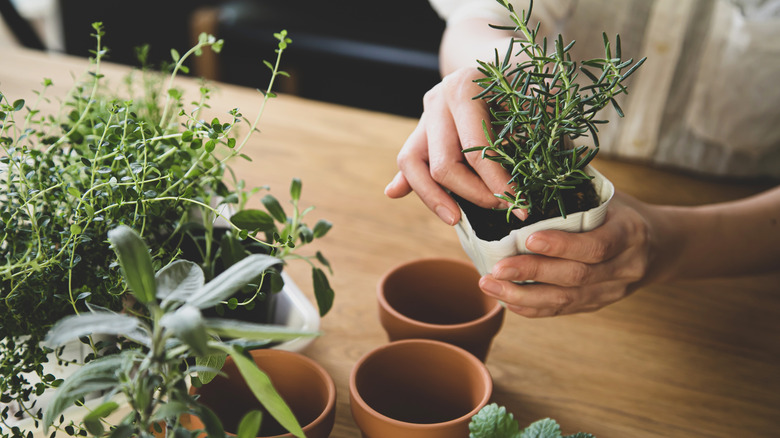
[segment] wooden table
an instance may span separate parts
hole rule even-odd
[[[763,437],[780,436],[780,273],[761,277],[721,279],[651,286],[597,313],[532,320],[509,314],[486,363],[495,381],[494,400],[512,411],[523,426],[541,417],[557,418],[566,434],[583,430],[601,437]],[[377,318],[375,291],[377,280],[386,270],[399,263],[421,257],[447,257],[466,259],[453,229],[439,221],[414,195],[398,201],[384,197],[383,188],[396,172],[395,155],[417,121],[410,119],[282,96],[269,105],[260,130],[245,150],[253,162],[236,161],[234,168],[251,185],[270,185],[274,193],[285,199],[291,177],[303,179],[303,203],[317,205],[310,219],[327,218],[335,224],[330,234],[315,246],[329,258],[336,273],[331,280],[337,295],[333,310],[322,321],[323,334],[304,353],[323,365],[337,382],[338,406],[333,438],[360,437],[349,410],[348,377],[353,364],[364,354],[387,341]],[[620,189],[646,201],[679,204],[694,204],[736,198],[765,188],[759,184],[716,183],[627,163],[599,159],[595,164]],[[32,99],[43,77],[52,78],[59,93],[69,88],[72,74],[81,74],[87,64],[82,60],[3,47],[0,51],[0,89],[11,99]],[[210,103],[219,115],[236,106],[246,115],[253,115],[259,98],[256,91],[222,84]],[[307,267],[293,263],[288,270],[304,291],[312,290]],[[107,71],[111,77],[126,71],[118,66]]]

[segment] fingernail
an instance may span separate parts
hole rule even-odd
[[[549,242],[541,238],[534,236],[536,235],[531,235],[526,241],[526,248],[531,251],[538,253],[543,253],[547,251],[550,247]]]
[[[500,283],[488,277],[482,277],[482,278],[479,284],[480,288],[486,293],[490,295],[496,296],[500,296],[502,291],[502,287]]]
[[[456,221],[455,216],[452,211],[445,207],[440,205],[436,207],[435,212],[439,218],[449,225],[455,225]]]

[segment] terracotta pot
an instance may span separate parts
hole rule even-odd
[[[377,348],[364,356],[354,366],[350,376],[350,400],[352,415],[364,438],[450,438],[469,437],[468,425],[472,416],[488,403],[492,392],[492,382],[490,374],[484,364],[471,354],[458,347],[434,340],[412,339],[393,342]]]
[[[402,264],[389,271],[380,279],[377,289],[380,321],[391,341],[414,338],[434,339],[456,345],[469,351],[481,360],[485,361],[493,339],[502,326],[504,318],[504,307],[496,300],[484,294],[478,287],[479,274],[472,265],[466,262],[452,259],[437,258],[417,260]]]
[[[526,239],[534,232],[545,229],[551,229],[572,232],[579,232],[592,230],[602,224],[605,219],[607,207],[615,192],[614,185],[593,167],[587,166],[584,171],[593,177],[592,182],[601,202],[599,206],[586,211],[569,214],[566,218],[560,217],[548,219],[514,230],[508,235],[498,240],[483,240],[477,236],[466,214],[461,210],[461,220],[455,227],[462,246],[464,250],[482,276],[491,273],[494,265],[503,258],[521,254],[527,254],[531,253],[525,246]]]
[[[327,438],[333,428],[335,417],[336,390],[334,382],[328,373],[316,362],[298,353],[271,349],[251,350],[251,355],[256,364],[269,376],[274,386],[291,409],[300,423],[307,438]],[[218,376],[213,380],[200,388],[191,388],[190,393],[200,395],[199,401],[211,409],[221,420],[226,433],[234,435],[242,417],[251,410],[264,410],[260,404],[248,388],[233,361],[229,357],[221,370],[228,377]],[[260,437],[293,437],[268,414],[264,414],[260,433]],[[190,416],[183,424],[192,429],[200,429],[204,426],[197,417]]]

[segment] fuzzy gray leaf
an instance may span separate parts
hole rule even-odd
[[[124,335],[136,334],[140,332],[140,323],[138,319],[127,315],[107,312],[96,312],[77,315],[67,316],[54,325],[48,333],[45,341],[48,345],[57,346],[61,345],[69,341],[93,334]]]
[[[177,260],[157,272],[155,277],[157,289],[157,298],[163,300],[163,305],[168,302],[173,301],[186,301],[187,297],[197,292],[205,284],[205,278],[202,269],[195,263],[185,260]]]
[[[222,301],[226,300],[230,297],[240,288],[246,285],[256,278],[263,272],[275,265],[281,263],[281,260],[267,255],[259,254],[252,254],[232,266],[208,283],[202,287],[199,291],[187,298],[186,303],[201,309],[212,307]]]

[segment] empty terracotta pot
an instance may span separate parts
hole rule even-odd
[[[316,362],[298,353],[272,349],[258,349],[250,352],[253,359],[260,369],[268,375],[276,389],[294,413],[307,438],[327,438],[332,430],[335,418],[336,389],[334,382],[328,373]],[[211,409],[221,420],[226,433],[234,435],[242,417],[251,410],[264,410],[247,386],[231,358],[229,357],[221,370],[228,377],[218,376],[200,388],[192,388],[191,393],[200,395],[199,401]],[[264,414],[259,437],[293,437],[268,414]],[[192,429],[200,429],[204,426],[197,417],[190,416],[183,423]]]
[[[478,287],[480,275],[471,263],[453,259],[437,258],[416,260],[399,265],[389,271],[380,279],[377,289],[380,321],[391,341],[414,338],[434,339],[456,345],[467,350],[484,362],[494,338],[504,322],[504,307],[496,300],[484,294]]]
[[[350,404],[353,417],[364,438],[450,438],[469,437],[468,427],[471,417],[487,404],[492,392],[492,379],[485,365],[473,355],[458,347],[438,341],[421,339],[412,339],[388,343],[368,353],[357,362],[350,375]]]

